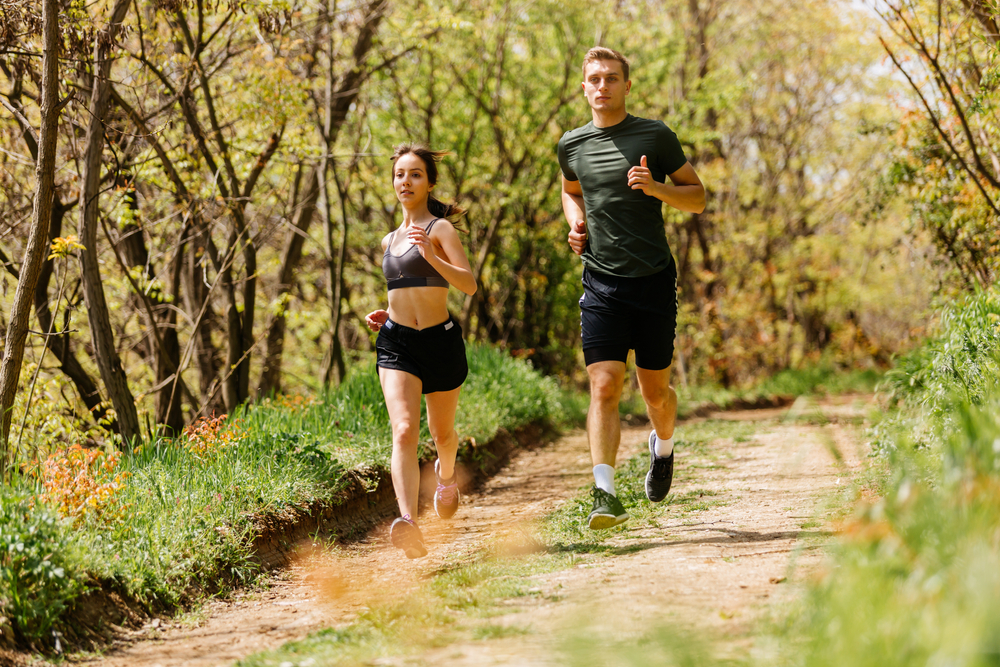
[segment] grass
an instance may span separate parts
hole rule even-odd
[[[883,374],[875,369],[842,369],[828,359],[817,364],[797,369],[789,369],[767,378],[752,386],[743,388],[726,388],[711,385],[678,389],[679,413],[682,417],[688,415],[706,405],[713,406],[719,409],[725,409],[742,404],[752,404],[771,401],[781,398],[791,398],[803,396],[819,396],[855,393],[873,393]]]
[[[312,398],[281,398],[250,406],[224,420],[203,424],[199,431],[179,440],[159,439],[120,457],[81,449],[59,453],[0,493],[0,512],[7,519],[0,524],[0,551],[0,607],[22,644],[40,649],[52,646],[50,631],[80,593],[102,581],[153,609],[170,609],[208,592],[253,582],[259,574],[252,549],[253,539],[269,521],[300,511],[315,501],[335,501],[350,469],[387,469],[391,448],[388,419],[376,374],[371,366],[355,369],[344,386]],[[560,399],[555,385],[523,363],[484,346],[468,346],[470,376],[464,387],[455,424],[461,438],[470,445],[490,441],[501,428],[512,430],[527,423],[558,420]],[[424,423],[421,437],[424,454],[430,453],[430,439]],[[475,446],[466,448],[475,459]]]
[[[894,409],[871,432],[875,455],[858,481],[852,508],[848,511],[825,573],[775,631],[784,649],[776,651],[777,664],[816,666],[1000,665],[1000,427],[1000,297],[993,291],[975,294],[943,311],[941,332],[921,349],[899,361],[882,388]]]

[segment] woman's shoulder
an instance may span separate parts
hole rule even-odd
[[[428,226],[431,234],[437,231],[443,231],[446,233],[449,231],[454,231],[454,226],[451,221],[443,217],[438,217],[431,221]]]

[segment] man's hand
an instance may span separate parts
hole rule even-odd
[[[650,171],[647,166],[647,157],[643,155],[640,162],[640,166],[632,167],[628,173],[628,183],[631,189],[638,189],[651,196],[655,196],[655,189],[658,183],[654,181]]]
[[[568,236],[568,241],[571,248],[575,254],[582,255],[586,246],[587,238],[586,222],[581,219],[577,219],[571,225],[571,230]]]

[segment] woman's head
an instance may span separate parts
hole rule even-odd
[[[405,143],[395,147],[392,157],[393,169],[393,185],[398,199],[405,204],[409,201],[420,201],[426,197],[428,210],[437,217],[449,217],[461,215],[465,211],[454,204],[445,204],[431,195],[438,178],[437,163],[446,153],[432,150],[423,145]]]

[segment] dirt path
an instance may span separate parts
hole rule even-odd
[[[855,399],[814,406],[798,403],[790,409],[718,414],[725,419],[756,421],[755,436],[742,442],[724,441],[699,454],[677,450],[678,477],[686,480],[675,491],[704,490],[711,500],[704,509],[665,518],[615,539],[622,552],[614,557],[586,557],[574,568],[535,577],[538,594],[511,601],[509,612],[491,619],[492,624],[530,628],[530,632],[506,638],[451,645],[422,656],[435,665],[560,664],[551,642],[570,628],[628,638],[655,622],[688,624],[728,639],[726,651],[737,652],[745,648],[752,623],[806,568],[790,569],[790,564],[815,564],[825,532],[817,503],[831,496],[859,459],[856,430],[852,423],[864,405]],[[515,520],[530,520],[554,511],[590,479],[590,463],[584,433],[574,431],[545,448],[521,453],[477,493],[464,498],[461,512],[452,523],[423,518],[431,553],[427,558],[408,562],[387,546],[386,526],[350,546],[315,549],[275,579],[268,589],[208,605],[183,621],[154,621],[122,642],[102,658],[83,662],[88,665],[161,667],[226,665],[257,651],[273,648],[316,630],[349,622],[372,599],[401,594],[418,586],[443,566],[463,559]],[[622,458],[644,450],[648,427],[623,429]],[[830,452],[835,448],[846,461],[846,468]],[[803,422],[793,417],[811,412],[814,418]],[[814,424],[820,411],[829,424]],[[599,619],[591,612],[600,603]]]

